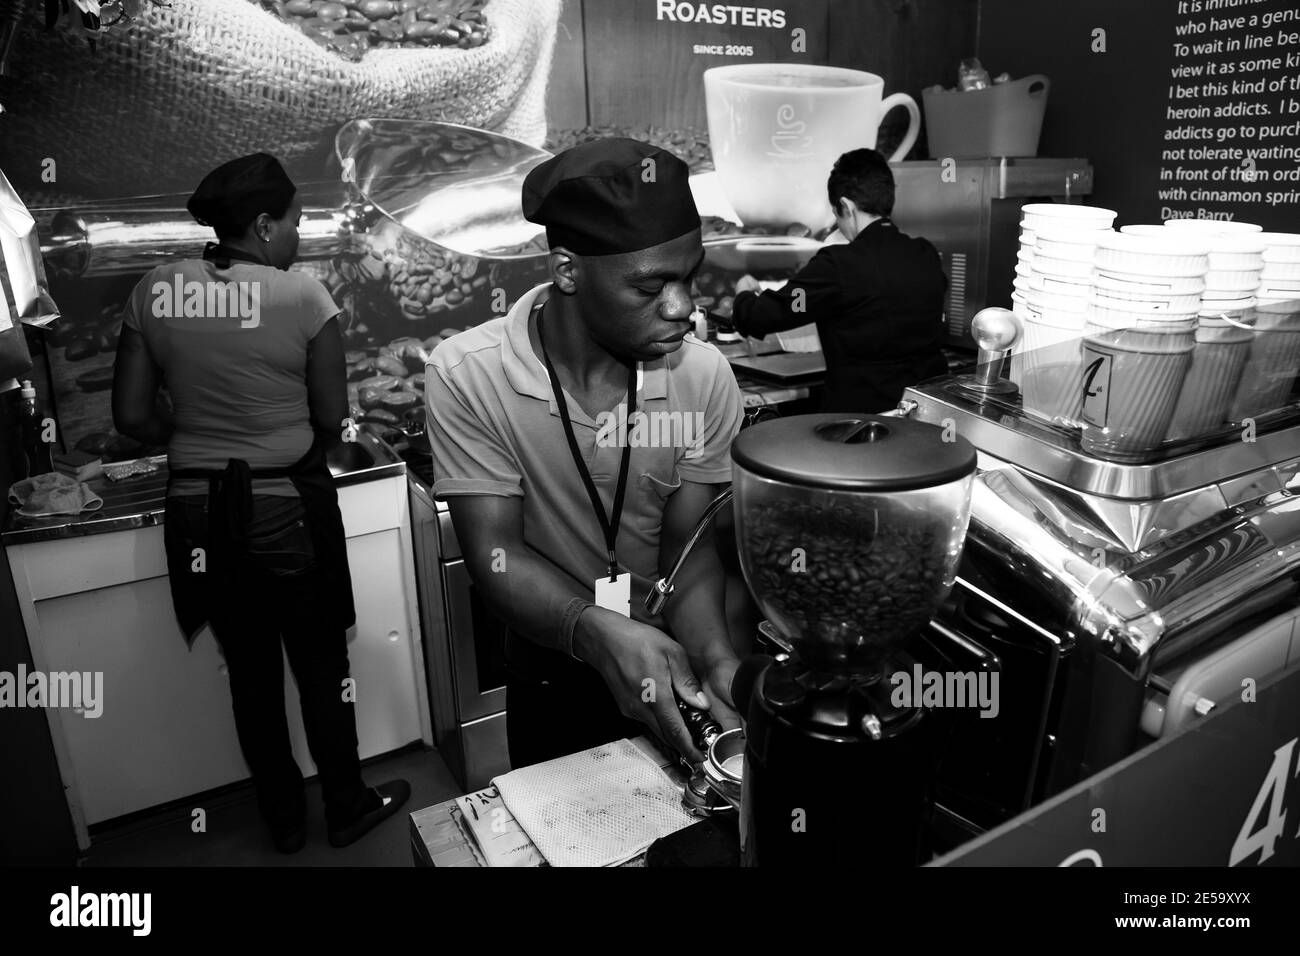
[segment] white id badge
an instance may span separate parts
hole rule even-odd
[[[613,611],[625,617],[630,617],[630,572],[624,572],[617,575],[612,582],[607,575],[603,575],[595,581],[595,604],[599,607]]]

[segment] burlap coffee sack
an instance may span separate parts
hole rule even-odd
[[[454,122],[498,131],[537,146],[545,140],[545,94],[562,0],[492,0],[484,10],[492,31],[489,42],[477,48],[372,49],[356,64],[325,49],[249,0],[174,0],[169,8],[146,4],[134,24],[115,27],[98,42],[98,53],[43,31],[33,14],[22,30],[0,129],[0,164],[16,183],[38,185],[44,157],[56,160],[58,188],[90,196],[114,197],[189,190],[219,161],[256,151],[271,151],[301,176],[318,172],[338,126],[355,117],[396,117]]]

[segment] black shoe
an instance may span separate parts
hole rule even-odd
[[[401,778],[381,785],[372,790],[378,799],[379,805],[373,809],[363,814],[352,823],[337,827],[329,827],[328,836],[331,847],[342,848],[354,843],[384,820],[395,814],[410,797],[411,789],[409,783]]]
[[[285,854],[292,854],[298,852],[305,846],[307,837],[305,823],[288,827],[273,827],[271,831],[272,839],[278,851]]]

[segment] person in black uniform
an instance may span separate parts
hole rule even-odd
[[[737,332],[759,338],[815,322],[827,365],[822,411],[841,413],[872,413],[894,409],[906,387],[947,372],[947,365],[940,348],[947,281],[938,252],[928,240],[903,235],[890,219],[896,188],[887,161],[873,149],[858,149],[841,155],[828,179],[828,193],[839,230],[849,243],[825,246],[783,289],[763,292],[753,278],[745,275],[737,286],[732,321]]]

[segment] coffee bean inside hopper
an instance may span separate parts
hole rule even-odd
[[[800,654],[812,664],[844,664],[905,639],[927,623],[934,593],[942,583],[949,540],[943,528],[919,523],[918,516],[875,508],[773,501],[746,509],[742,544],[754,588],[766,613],[792,638],[800,641]]]

